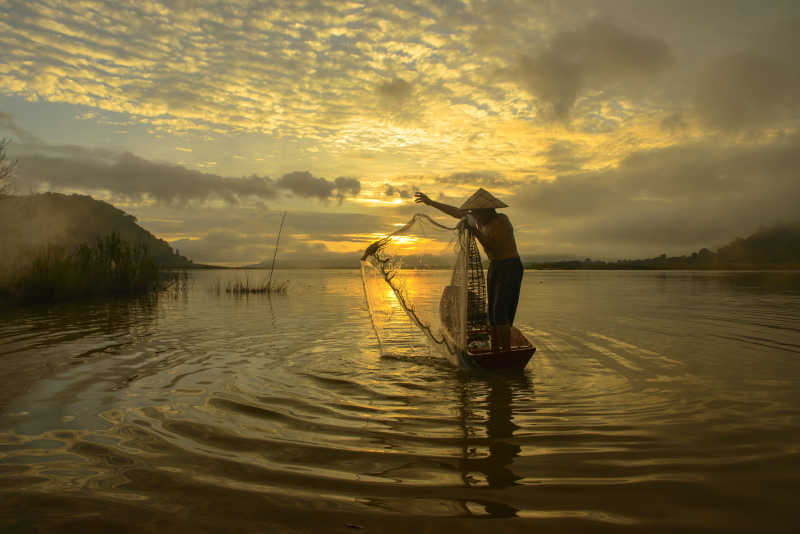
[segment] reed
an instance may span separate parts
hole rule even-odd
[[[60,247],[49,245],[40,250],[28,264],[7,279],[0,291],[13,300],[28,303],[117,295],[135,295],[153,292],[169,287],[176,278],[175,273],[163,273],[144,245],[127,243],[115,232],[89,243],[83,244],[70,251]]]
[[[223,291],[222,283],[220,279],[216,278],[217,279],[213,280],[208,288],[209,292],[215,295],[220,296]]]
[[[209,288],[210,292],[217,295],[221,295],[223,293],[234,296],[255,295],[255,294],[268,295],[286,295],[288,288],[288,281],[276,283],[266,280],[259,283],[252,283],[246,275],[244,280],[229,281],[223,285],[220,279],[213,280]]]
[[[278,247],[283,226],[288,212],[284,212],[281,221],[278,233],[276,238],[275,249],[269,274],[269,278],[260,283],[251,285],[248,274],[245,274],[244,280],[228,281],[224,288],[224,293],[235,296],[244,296],[253,294],[280,295],[286,295],[288,287],[288,281],[281,282],[273,284],[273,276],[277,257]],[[208,290],[212,293],[220,296],[223,291],[222,283],[218,277],[212,283]]]

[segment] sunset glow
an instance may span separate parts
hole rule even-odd
[[[0,0],[0,532],[478,534],[624,532],[772,533],[798,531],[800,398],[800,0]]]
[[[522,253],[613,257],[685,252],[716,245],[782,219],[794,219],[799,186],[791,154],[798,152],[800,70],[793,55],[800,45],[794,23],[800,14],[796,4],[741,2],[687,4],[673,10],[661,2],[432,2],[244,1],[217,3],[10,0],[0,5],[0,135],[13,139],[8,152],[19,161],[15,190],[76,192],[104,199],[136,216],[146,228],[199,262],[252,263],[267,258],[282,211],[289,211],[285,239],[298,253],[340,259],[354,249],[345,235],[387,231],[424,208],[412,203],[415,190],[456,206],[481,186],[507,202]]]

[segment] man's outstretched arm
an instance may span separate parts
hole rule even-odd
[[[433,207],[455,218],[460,219],[467,214],[466,210],[462,210],[462,209],[432,200],[428,196],[421,192],[417,192],[415,195],[415,202],[425,204]]]

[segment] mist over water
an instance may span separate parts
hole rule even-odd
[[[242,272],[193,272],[188,292],[132,301],[102,301],[0,311],[0,528],[11,531],[75,528],[135,531],[180,527],[201,531],[407,532],[411,529],[523,532],[538,528],[557,530],[705,529],[720,531],[792,531],[798,526],[795,509],[800,473],[800,273],[596,272],[525,272],[517,324],[539,349],[523,376],[461,374],[397,316],[395,344],[381,355],[369,320],[358,271],[280,271],[277,280],[290,279],[289,295],[234,298],[207,291],[215,277],[244,277]],[[264,272],[250,272],[250,280],[260,280]]]

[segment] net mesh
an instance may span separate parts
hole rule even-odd
[[[434,344],[453,356],[466,350],[477,351],[488,349],[489,339],[487,323],[486,286],[479,249],[469,227],[463,222],[454,227],[445,226],[422,214],[417,214],[407,223],[390,234],[371,244],[366,250],[361,261],[362,282],[371,318],[382,352],[393,342],[392,338],[398,336],[396,314],[404,312],[414,325]]]

